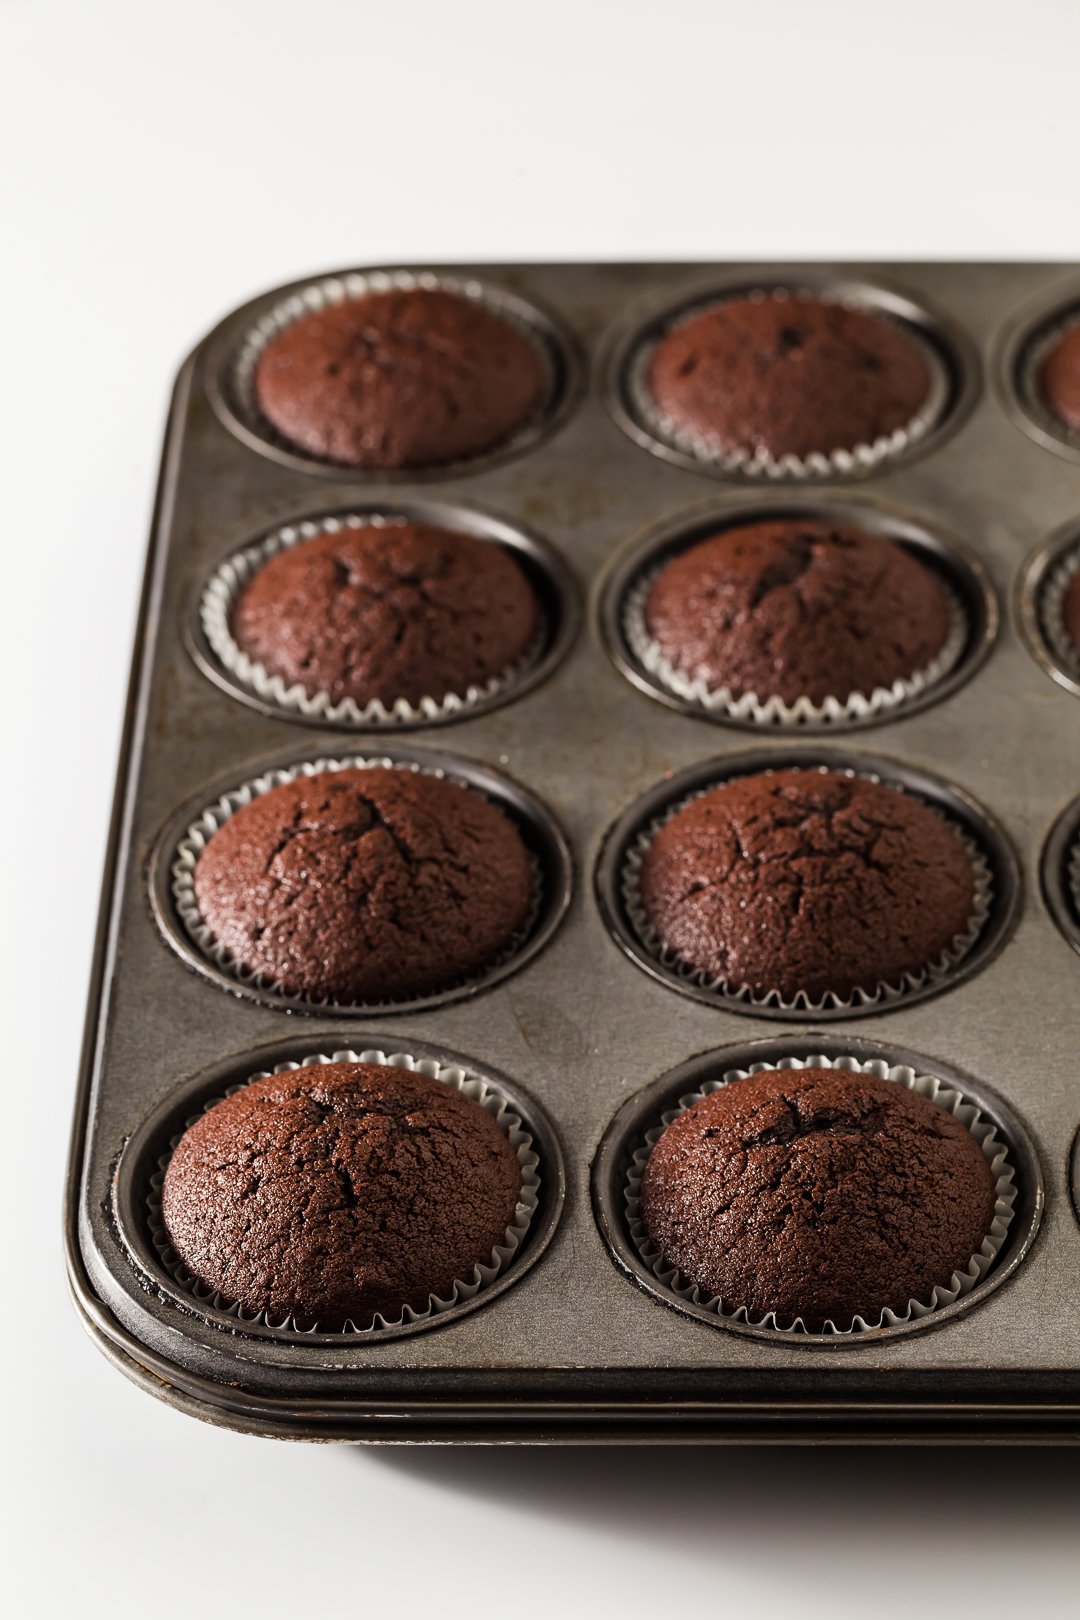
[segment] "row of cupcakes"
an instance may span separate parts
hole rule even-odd
[[[863,475],[928,441],[950,416],[957,421],[965,388],[964,340],[941,319],[903,294],[810,272],[794,280],[754,279],[670,299],[624,323],[614,342],[609,403],[630,436],[667,458],[726,474],[775,479]],[[533,304],[488,282],[433,272],[385,271],[323,278],[280,297],[230,342],[214,397],[226,421],[254,445],[305,466],[413,476],[474,466],[491,456],[525,449],[562,417],[572,401],[576,351],[557,321]],[[1013,393],[1041,434],[1080,454],[1080,309],[1074,296],[1028,325],[1013,362]]]
[[[983,568],[962,546],[910,520],[855,503],[821,503],[784,508],[701,511],[682,515],[651,531],[611,568],[600,597],[600,627],[622,672],[653,695],[710,719],[787,730],[883,721],[951,692],[989,650],[997,626],[997,602]],[[470,716],[532,689],[568,649],[576,628],[575,590],[553,547],[499,519],[422,504],[332,513],[279,527],[216,566],[199,597],[197,652],[204,667],[231,691],[284,715],[317,723],[375,729],[435,724]],[[1071,528],[1039,548],[1023,576],[1021,618],[1039,655],[1065,683],[1080,689],[1080,534]]]
[[[986,1296],[1022,1259],[1037,1232],[1042,1202],[1038,1160],[1022,1126],[994,1093],[936,1063],[856,1042],[857,1050],[785,1051],[756,1047],[699,1054],[631,1098],[608,1126],[592,1166],[595,1217],[617,1263],[655,1296],[702,1319],[778,1341],[857,1342],[950,1317]],[[140,1127],[120,1158],[117,1217],[134,1259],[169,1293],[221,1326],[310,1342],[324,1333],[376,1340],[450,1321],[514,1283],[542,1254],[559,1219],[566,1181],[557,1139],[543,1111],[505,1077],[463,1058],[407,1043],[405,1048],[345,1049],[243,1070],[234,1084],[198,1080],[199,1100],[191,1113],[172,1102]]]
[[[632,801],[608,830],[595,861],[594,882],[601,918],[617,944],[649,977],[709,1005],[774,1018],[844,1018],[904,1005],[958,985],[987,964],[1009,937],[1020,903],[1020,866],[1007,836],[982,806],[940,777],[875,756],[805,748],[709,758],[661,781]],[[489,988],[538,957],[557,933],[571,903],[574,860],[557,822],[540,799],[501,772],[456,756],[402,747],[385,756],[304,757],[214,790],[178,810],[156,840],[149,871],[153,909],[164,937],[190,967],[228,991],[276,1008],[340,1017],[376,1009],[398,1013],[447,1003]],[[1047,906],[1067,939],[1075,940],[1080,909],[1080,844],[1071,807],[1044,844],[1043,873]]]

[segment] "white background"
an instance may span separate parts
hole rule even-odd
[[[1064,1614],[1080,1610],[1080,1487],[1075,1452],[371,1451],[260,1442],[195,1424],[125,1383],[85,1340],[64,1295],[58,1234],[62,1167],[135,604],[167,390],[180,357],[225,310],[275,282],[350,262],[513,258],[833,256],[1080,257],[1080,7],[1072,0],[884,5],[741,0],[544,0],[544,4],[334,3],[0,0],[0,406],[4,719],[2,939],[8,1046],[1,1107],[6,1287],[1,1529],[12,1541],[0,1567],[17,1615],[187,1614],[190,1606],[281,1614],[413,1611],[431,1602],[449,1616],[681,1613],[751,1602],[762,1615],[971,1611]]]

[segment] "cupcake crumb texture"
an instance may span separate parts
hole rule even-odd
[[[282,549],[254,573],[241,590],[233,609],[230,632],[243,653],[289,685],[300,685],[310,696],[325,691],[336,705],[348,698],[362,709],[376,700],[388,708],[401,699],[413,705],[481,688],[522,660],[537,637],[540,624],[538,600],[521,566],[504,546],[417,521],[337,528]]]
[[[804,294],[766,294],[721,300],[676,323],[657,344],[650,366],[649,385],[657,407],[679,433],[721,454],[799,458],[868,446],[909,426],[927,400],[932,382],[927,362],[916,343],[898,324],[876,313]]]
[[[754,1320],[775,1312],[780,1327],[801,1319],[808,1331],[821,1331],[828,1321],[844,1331],[858,1314],[872,1325],[887,1307],[901,1314],[912,1299],[922,1303],[968,1265],[992,1227],[996,1189],[986,1157],[970,1132],[942,1107],[897,1082],[843,1070],[766,1070],[711,1092],[675,1119],[660,1136],[646,1163],[641,1186],[642,1219],[650,1237],[668,1263],[731,1311],[743,1306]]]
[[[476,1264],[488,1264],[515,1216],[522,1180],[518,1158],[499,1125],[479,1104],[447,1084],[396,1067],[343,1062],[270,1075],[215,1105],[186,1130],[168,1164],[162,1191],[162,1214],[169,1241],[184,1264],[199,1281],[249,1313],[266,1312],[273,1321],[290,1316],[298,1328],[366,1326],[377,1312],[396,1321],[406,1304],[423,1311],[431,1294],[447,1299],[455,1281],[470,1281]]]
[[[1056,341],[1043,361],[1040,373],[1039,384],[1043,397],[1053,414],[1073,433],[1080,433],[1080,319],[1076,319]]]
[[[952,625],[949,601],[937,576],[898,543],[864,531],[800,519],[778,519],[727,529],[686,549],[666,565],[653,582],[645,604],[645,628],[669,664],[686,679],[729,690],[735,698],[751,692],[763,701],[775,696],[791,706],[804,697],[817,704],[886,689],[926,669],[943,648]]]
[[[199,911],[215,938],[245,971],[259,973],[292,995],[354,1004],[406,999],[438,992],[481,972],[508,948],[525,924],[531,908],[533,881],[529,856],[518,830],[503,811],[474,791],[444,779],[401,768],[370,767],[302,775],[255,798],[224,822],[200,853],[193,884]]]
[[[846,1001],[857,989],[872,993],[880,983],[895,986],[935,964],[971,923],[976,895],[971,862],[956,832],[939,814],[908,793],[864,778],[807,769],[791,769],[736,778],[696,798],[659,828],[645,852],[638,883],[646,916],[661,945],[706,980],[792,1001],[800,992],[815,1003],[829,994]]]
[[[417,288],[373,293],[329,304],[290,323],[266,345],[255,367],[255,397],[262,415],[288,442],[312,456],[349,466],[388,469],[442,465],[488,452],[515,434],[541,406],[545,386],[544,367],[535,341],[478,301],[446,290]]]

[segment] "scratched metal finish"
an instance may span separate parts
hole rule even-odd
[[[1080,1230],[1068,1189],[1070,1149],[1080,1123],[1080,959],[1057,930],[1039,886],[1040,856],[1053,823],[1080,790],[1080,700],[1040,669],[1018,635],[1009,599],[1022,562],[1044,536],[1080,514],[1080,465],[1020,431],[995,380],[995,356],[1019,314],[1076,292],[1077,271],[1067,266],[843,264],[814,272],[898,288],[964,333],[975,358],[967,417],[917,455],[862,480],[799,487],[798,500],[881,502],[959,539],[985,566],[1005,613],[1000,635],[984,665],[945,701],[852,736],[849,746],[946,777],[987,807],[1016,847],[1025,883],[1018,923],[1004,949],[972,979],[927,1001],[829,1027],[947,1063],[997,1092],[1032,1134],[1047,1189],[1042,1232],[1016,1273],[984,1302],[932,1330],[843,1352],[759,1341],[680,1316],[636,1289],[614,1266],[591,1212],[590,1163],[613,1115],[633,1094],[697,1052],[781,1035],[803,1054],[815,1051],[814,1025],[753,1020],[688,999],[636,969],[608,935],[593,896],[593,871],[607,826],[663,774],[760,745],[755,737],[662,706],[634,688],[606,657],[590,612],[568,654],[544,683],[501,709],[406,738],[510,774],[547,804],[574,853],[575,887],[569,915],[542,954],[486,994],[427,1012],[348,1019],[298,1018],[230,996],[190,971],[156,931],[147,897],[146,866],[155,837],[179,806],[222,777],[250,778],[265,761],[357,751],[364,738],[262,714],[228,696],[198,669],[184,642],[200,584],[223,557],[273,526],[359,501],[399,503],[405,494],[491,512],[536,531],[559,551],[590,603],[603,570],[637,535],[702,502],[775,506],[779,490],[692,471],[649,454],[619,429],[605,401],[604,352],[612,330],[660,297],[734,275],[800,276],[798,266],[631,265],[451,268],[541,304],[571,333],[583,357],[580,392],[556,430],[520,456],[413,483],[309,473],[264,456],[229,431],[207,397],[207,356],[281,296],[278,289],[230,319],[182,368],[168,437],[133,701],[131,754],[119,784],[116,889],[103,897],[101,975],[92,1000],[72,1162],[68,1257],[77,1299],[104,1348],[130,1372],[188,1410],[261,1432],[386,1436],[375,1410],[392,1409],[398,1435],[440,1433],[440,1410],[466,1412],[461,1433],[554,1434],[561,1414],[578,1437],[605,1433],[604,1412],[623,1412],[627,1428],[663,1407],[671,1436],[739,1420],[740,1403],[758,1403],[742,1437],[777,1432],[776,1414],[853,1403],[849,1438],[884,1430],[927,1402],[941,1407],[925,1428],[947,1430],[954,1412],[1053,1405],[1058,1427],[1080,1435]],[[548,1250],[518,1282],[482,1308],[421,1335],[380,1343],[270,1341],[223,1330],[158,1297],[127,1261],[110,1209],[114,1161],[142,1119],[200,1071],[252,1050],[255,1070],[286,1043],[290,1054],[370,1045],[372,1035],[407,1046],[410,1036],[503,1071],[552,1118],[567,1164],[566,1204]],[[760,744],[781,760],[793,739],[761,732]],[[842,756],[841,732],[814,741]]]

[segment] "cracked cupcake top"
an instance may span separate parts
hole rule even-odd
[[[1074,433],[1080,433],[1080,319],[1077,319],[1057,340],[1044,360],[1040,369],[1039,386],[1046,403],[1054,414]]]
[[[395,1321],[406,1304],[423,1311],[431,1293],[447,1299],[456,1280],[469,1280],[477,1263],[488,1264],[514,1218],[522,1181],[519,1161],[504,1132],[482,1106],[446,1084],[397,1067],[355,1063],[313,1066],[266,1077],[214,1105],[186,1130],[169,1162],[162,1190],[162,1218],[176,1254],[201,1282],[250,1312],[266,1311],[273,1320],[291,1315],[298,1327],[366,1326],[377,1312]]]
[[[928,398],[931,380],[926,361],[911,337],[886,317],[803,293],[764,293],[722,300],[676,323],[658,343],[650,364],[649,385],[657,406],[679,432],[724,452],[800,457],[869,445],[908,425]]]
[[[335,705],[348,697],[362,709],[377,698],[390,708],[398,698],[413,704],[482,687],[521,660],[537,637],[540,620],[536,597],[518,561],[501,545],[422,523],[404,521],[324,532],[278,552],[246,582],[234,606],[230,631],[239,647],[272,674],[311,693],[328,692]]]
[[[775,695],[790,705],[803,696],[820,705],[828,696],[843,702],[855,693],[868,695],[925,669],[943,648],[950,629],[950,607],[938,578],[899,544],[868,532],[791,517],[726,529],[679,554],[658,573],[645,602],[645,627],[669,663],[687,679],[730,690],[735,697],[751,692],[764,701]]]
[[[278,982],[288,994],[360,1003],[407,999],[437,992],[481,972],[508,948],[529,917],[533,884],[529,856],[518,830],[502,810],[468,787],[403,768],[370,767],[318,772],[277,786],[238,810],[211,838],[197,861],[193,882],[199,910],[215,937],[243,968]]]
[[[266,420],[291,443],[311,455],[350,466],[377,468],[419,468],[449,463],[491,450],[519,430],[541,404],[545,384],[542,360],[532,339],[474,299],[449,292],[419,288],[373,293],[331,304],[293,321],[262,351],[255,373],[255,398]]]
[[[886,1307],[901,1313],[912,1299],[924,1301],[969,1262],[992,1227],[996,1193],[990,1167],[972,1134],[942,1107],[899,1083],[843,1070],[765,1070],[711,1092],[672,1121],[648,1157],[641,1184],[641,1214],[650,1237],[670,1264],[729,1309],[745,1308],[755,1320],[775,1311],[781,1327],[801,1318],[806,1329],[820,1332],[827,1320],[846,1330],[858,1314],[872,1324]]]
[[[857,988],[871,992],[881,983],[895,985],[935,963],[970,923],[976,897],[971,863],[957,834],[942,816],[908,793],[864,778],[810,769],[788,769],[733,779],[697,797],[660,827],[646,850],[640,873],[640,897],[650,923],[663,946],[708,980],[792,1000],[800,991],[815,1003],[829,993],[846,1000]]]

